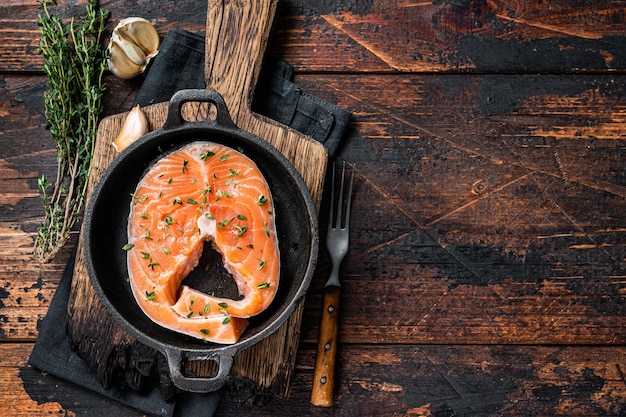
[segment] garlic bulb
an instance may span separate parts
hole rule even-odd
[[[120,21],[113,30],[111,38],[108,47],[110,54],[108,61],[108,66],[111,72],[122,79],[130,79],[142,73],[152,58],[158,53],[158,49],[160,45],[160,39],[158,33],[155,28],[148,20],[138,17],[129,17]]]
[[[132,143],[149,132],[149,123],[145,114],[137,104],[128,114],[124,122],[120,133],[112,144],[116,151],[120,152]]]

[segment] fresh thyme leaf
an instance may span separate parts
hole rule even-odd
[[[99,118],[102,112],[102,96],[106,89],[103,76],[107,65],[106,60],[108,52],[102,45],[108,11],[99,8],[98,0],[87,0],[84,15],[67,23],[50,11],[49,7],[56,5],[56,0],[38,0],[43,9],[38,18],[41,35],[38,50],[44,61],[43,69],[48,79],[48,90],[43,94],[46,120],[57,151],[57,177],[54,185],[43,175],[37,182],[42,196],[44,209],[44,218],[38,229],[35,247],[35,255],[41,262],[49,262],[68,239],[72,229],[79,219],[84,205]]]
[[[148,197],[147,195],[138,196],[133,193],[129,194],[131,195],[133,204],[134,205],[141,203],[145,203],[147,201]]]
[[[243,226],[236,225],[232,226],[238,231],[238,237],[242,237],[246,232],[248,230],[248,226]]]

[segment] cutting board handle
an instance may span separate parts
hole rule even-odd
[[[237,124],[242,117],[251,112],[250,107],[254,90],[259,73],[277,5],[278,0],[209,0],[207,14],[205,54],[205,80],[207,89],[215,90],[222,95],[233,120]]]

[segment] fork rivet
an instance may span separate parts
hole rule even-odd
[[[332,305],[328,307],[328,311],[329,313],[333,313],[335,309],[334,306],[333,307]]]
[[[331,345],[330,343],[326,343],[324,346],[325,351],[326,350],[330,350],[331,349]]]

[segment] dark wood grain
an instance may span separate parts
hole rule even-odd
[[[394,415],[471,415],[490,416],[515,415],[573,415],[618,416],[624,414],[624,363],[626,352],[622,347],[602,347],[594,348],[566,346],[537,347],[531,346],[423,345],[401,346],[345,344],[341,346],[338,367],[337,397],[333,408],[314,407],[309,403],[315,354],[314,346],[306,345],[299,350],[290,398],[272,400],[262,406],[232,401],[230,393],[223,401],[216,416],[246,415],[250,416],[303,415],[367,416]],[[21,406],[9,415],[18,416],[47,413],[72,413],[97,417],[104,407],[110,417],[142,416],[142,413],[25,366],[31,344],[8,343],[0,345],[0,367],[7,372],[0,373],[0,383],[6,388],[0,396],[4,406],[10,397]],[[11,385],[18,378],[24,385]]]
[[[300,71],[367,72],[454,72],[458,71],[521,72],[582,72],[626,69],[626,54],[621,47],[625,42],[626,24],[623,7],[608,0],[595,0],[592,7],[573,6],[568,0],[545,3],[508,1],[500,2],[472,1],[410,2],[399,1],[319,2],[309,0],[281,1],[270,53],[284,58]],[[41,67],[41,58],[36,54],[38,30],[37,25],[38,4],[34,2],[11,2],[0,10],[0,28],[5,46],[0,53],[0,69],[9,72],[35,70]],[[197,0],[185,0],[174,3],[149,2],[133,4],[120,0],[111,0],[101,4],[111,12],[111,21],[118,21],[124,17],[138,15],[152,20],[162,35],[175,26],[194,31],[204,31],[206,11]],[[82,11],[81,1],[69,6],[59,7],[61,16],[79,15]]]
[[[443,82],[437,76],[361,76],[358,83],[349,83],[347,76],[298,75],[297,83],[320,97],[354,110],[354,128],[348,136],[342,156],[355,164],[358,176],[355,205],[362,218],[352,235],[355,249],[347,256],[347,284],[353,297],[346,297],[342,332],[349,332],[351,339],[362,341],[387,339],[390,330],[402,341],[437,342],[451,335],[466,342],[563,343],[623,343],[626,337],[620,321],[625,309],[621,300],[610,295],[623,292],[622,263],[614,261],[625,258],[623,242],[624,183],[622,174],[623,134],[619,123],[624,111],[624,80],[613,76],[496,76],[498,91],[489,77],[447,76]],[[16,206],[3,212],[6,230],[5,250],[16,262],[6,269],[5,280],[13,283],[12,271],[19,270],[22,284],[9,286],[9,300],[26,300],[37,295],[50,302],[53,288],[40,294],[25,292],[42,278],[41,266],[31,263],[30,250],[40,203],[35,184],[40,173],[53,174],[54,154],[50,148],[42,152],[18,145],[27,139],[23,131],[45,133],[37,94],[28,94],[42,79],[28,77],[7,87],[5,107],[11,109],[12,127],[3,132],[6,139],[3,200]],[[378,307],[380,298],[365,297],[369,293],[379,294],[391,305],[402,302],[403,294],[420,294],[417,309],[398,318],[396,309],[381,310],[373,323],[367,314]],[[45,312],[45,301],[40,313],[19,318],[7,313],[6,333],[25,339]],[[484,87],[496,101],[509,102],[508,108],[484,114],[480,107]],[[527,98],[510,97],[514,86],[530,84],[536,92]],[[476,87],[470,92],[444,94],[442,82],[451,87],[462,82]],[[320,286],[330,269],[321,261],[315,285],[316,303],[320,303]],[[468,301],[475,306],[476,316],[457,315]],[[317,340],[317,328],[305,327],[303,333],[307,341]],[[406,325],[387,330],[378,326],[401,319]],[[312,306],[304,315],[319,317],[318,306]],[[570,327],[570,332],[551,331],[558,324]],[[5,307],[19,308],[17,301],[5,301]],[[60,275],[63,261],[50,267]],[[398,187],[398,180],[408,183],[411,187]],[[12,249],[20,247],[20,257]]]
[[[280,0],[274,29],[267,44],[270,59],[282,58],[296,67],[295,81],[302,90],[352,111],[353,118],[338,157],[356,169],[351,247],[342,267],[342,295],[334,407],[328,409],[311,406],[310,399],[323,298],[323,285],[330,271],[328,256],[323,249],[303,308],[299,348],[287,399],[254,397],[245,385],[232,388],[220,405],[217,416],[386,415],[547,415],[619,416],[625,414],[625,240],[626,68],[623,50],[625,27],[623,7],[613,2],[495,2],[473,1],[413,2]],[[55,153],[45,126],[42,98],[45,83],[36,49],[36,1],[11,0],[0,5],[0,284],[0,410],[9,416],[58,414],[128,416],[143,414],[27,367],[26,361],[76,239],[49,265],[35,264],[31,250],[42,213],[36,178],[55,173]],[[111,22],[132,14],[153,19],[161,35],[174,28],[205,31],[206,4],[195,0],[131,2],[113,0],[102,3],[112,11]],[[107,75],[106,116],[128,111],[142,80],[121,81]],[[83,0],[58,6],[64,17],[81,13]],[[324,233],[326,218],[319,219]]]

